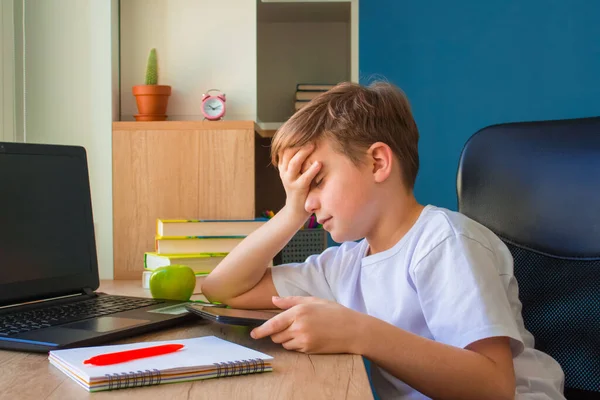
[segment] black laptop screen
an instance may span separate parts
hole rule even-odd
[[[97,274],[97,270],[89,194],[89,184],[86,158],[83,149],[79,155],[75,154],[39,154],[0,152],[0,289],[18,289],[24,297],[35,298],[38,294],[70,291],[69,286],[82,284],[90,275]],[[45,150],[43,146],[30,145],[35,149]]]

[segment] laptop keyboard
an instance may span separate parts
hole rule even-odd
[[[135,309],[161,303],[165,301],[152,299],[135,298],[119,296],[106,295],[87,300],[21,312],[0,315],[0,336],[8,336],[16,334],[86,319]]]

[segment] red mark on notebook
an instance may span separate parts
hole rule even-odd
[[[181,344],[168,344],[164,345],[161,345],[118,352],[98,355],[84,361],[84,364],[90,364],[98,366],[102,366],[115,364],[134,360],[144,358],[167,354],[178,351],[185,346]]]

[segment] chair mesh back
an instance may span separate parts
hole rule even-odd
[[[514,258],[514,270],[519,286],[520,299],[523,305],[522,313],[526,328],[534,335],[536,348],[550,355],[558,361],[565,373],[565,386],[583,390],[600,391],[600,278],[600,260],[568,260],[547,256],[506,243]]]

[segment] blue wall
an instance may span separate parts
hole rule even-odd
[[[401,87],[409,97],[421,135],[420,145],[421,167],[415,191],[420,202],[456,209],[456,171],[461,149],[467,139],[480,128],[497,123],[532,120],[569,118],[600,115],[600,0],[577,1],[553,0],[457,1],[434,0],[429,1],[359,0],[359,54],[360,83],[383,77]]]

